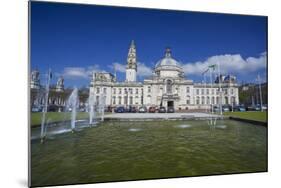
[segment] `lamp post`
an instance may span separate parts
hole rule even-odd
[[[262,95],[261,84],[260,76],[259,74],[257,79],[259,84],[259,91],[260,99],[260,103],[261,111],[263,111],[262,107],[263,107]]]
[[[219,84],[219,103],[220,115],[222,115],[222,98],[221,83],[221,76],[220,69],[220,65],[218,62],[218,76],[219,80],[218,78]]]

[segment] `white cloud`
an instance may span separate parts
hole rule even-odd
[[[245,59],[244,60],[240,54],[234,54],[218,55],[207,58],[207,60],[202,62],[201,61],[193,63],[188,63],[183,65],[184,72],[188,75],[199,75],[206,70],[209,65],[216,64],[220,64],[220,67],[221,73],[236,73],[245,74],[249,73],[254,72],[263,68],[266,68],[267,64],[267,53],[263,52],[265,53],[261,53],[259,57],[249,57]]]
[[[137,74],[140,76],[148,76],[152,75],[152,71],[151,67],[146,66],[144,63],[138,63],[138,70]]]
[[[97,72],[101,72],[98,65],[93,65],[95,66],[90,66],[86,68],[82,67],[65,67],[62,73],[58,74],[61,75],[66,79],[73,79],[71,80],[80,79],[89,79],[91,77],[92,73]]]
[[[139,61],[137,69],[137,75],[140,76],[150,76],[152,74],[152,70],[151,67],[146,66],[144,63],[140,63]],[[116,62],[109,66],[109,69],[110,67],[113,71],[115,66],[116,72],[118,72],[125,73],[126,71],[126,64],[123,64]]]
[[[125,73],[126,71],[126,65],[125,64],[121,64],[121,63],[116,62],[114,63],[113,64],[109,66],[113,71],[115,67],[116,72],[118,72]]]

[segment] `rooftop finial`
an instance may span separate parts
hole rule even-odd
[[[131,41],[131,46],[135,46],[134,40]]]
[[[171,48],[169,47],[168,46],[165,50],[165,57],[171,57]]]

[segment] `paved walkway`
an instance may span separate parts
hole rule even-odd
[[[119,120],[126,119],[189,119],[196,118],[194,119],[201,118],[205,118],[220,117],[220,116],[216,114],[200,113],[111,113],[113,114],[108,114],[103,117],[106,119],[121,119]]]

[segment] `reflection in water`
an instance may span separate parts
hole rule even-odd
[[[139,122],[127,123],[129,122],[103,122],[102,126],[98,126],[94,128],[85,128],[74,133],[67,133],[55,135],[50,135],[51,131],[64,131],[69,130],[70,124],[61,126],[49,124],[48,128],[48,141],[43,144],[40,143],[40,139],[31,140],[31,154],[32,186],[41,186],[53,184],[66,184],[129,180],[187,176],[192,176],[216,174],[267,171],[267,128],[262,126],[257,126],[250,124],[229,120],[213,120],[208,123],[206,120],[172,121],[161,121]],[[76,122],[78,127],[88,126],[89,123],[87,119],[86,122]],[[40,137],[40,126],[39,129],[32,129],[32,134]],[[210,131],[208,127],[215,127],[219,129]]]
[[[192,126],[188,124],[180,124],[182,125],[177,125],[174,127],[179,128],[190,128]]]
[[[130,130],[128,131],[134,132],[141,131],[141,129],[139,128],[131,128],[127,130]]]

